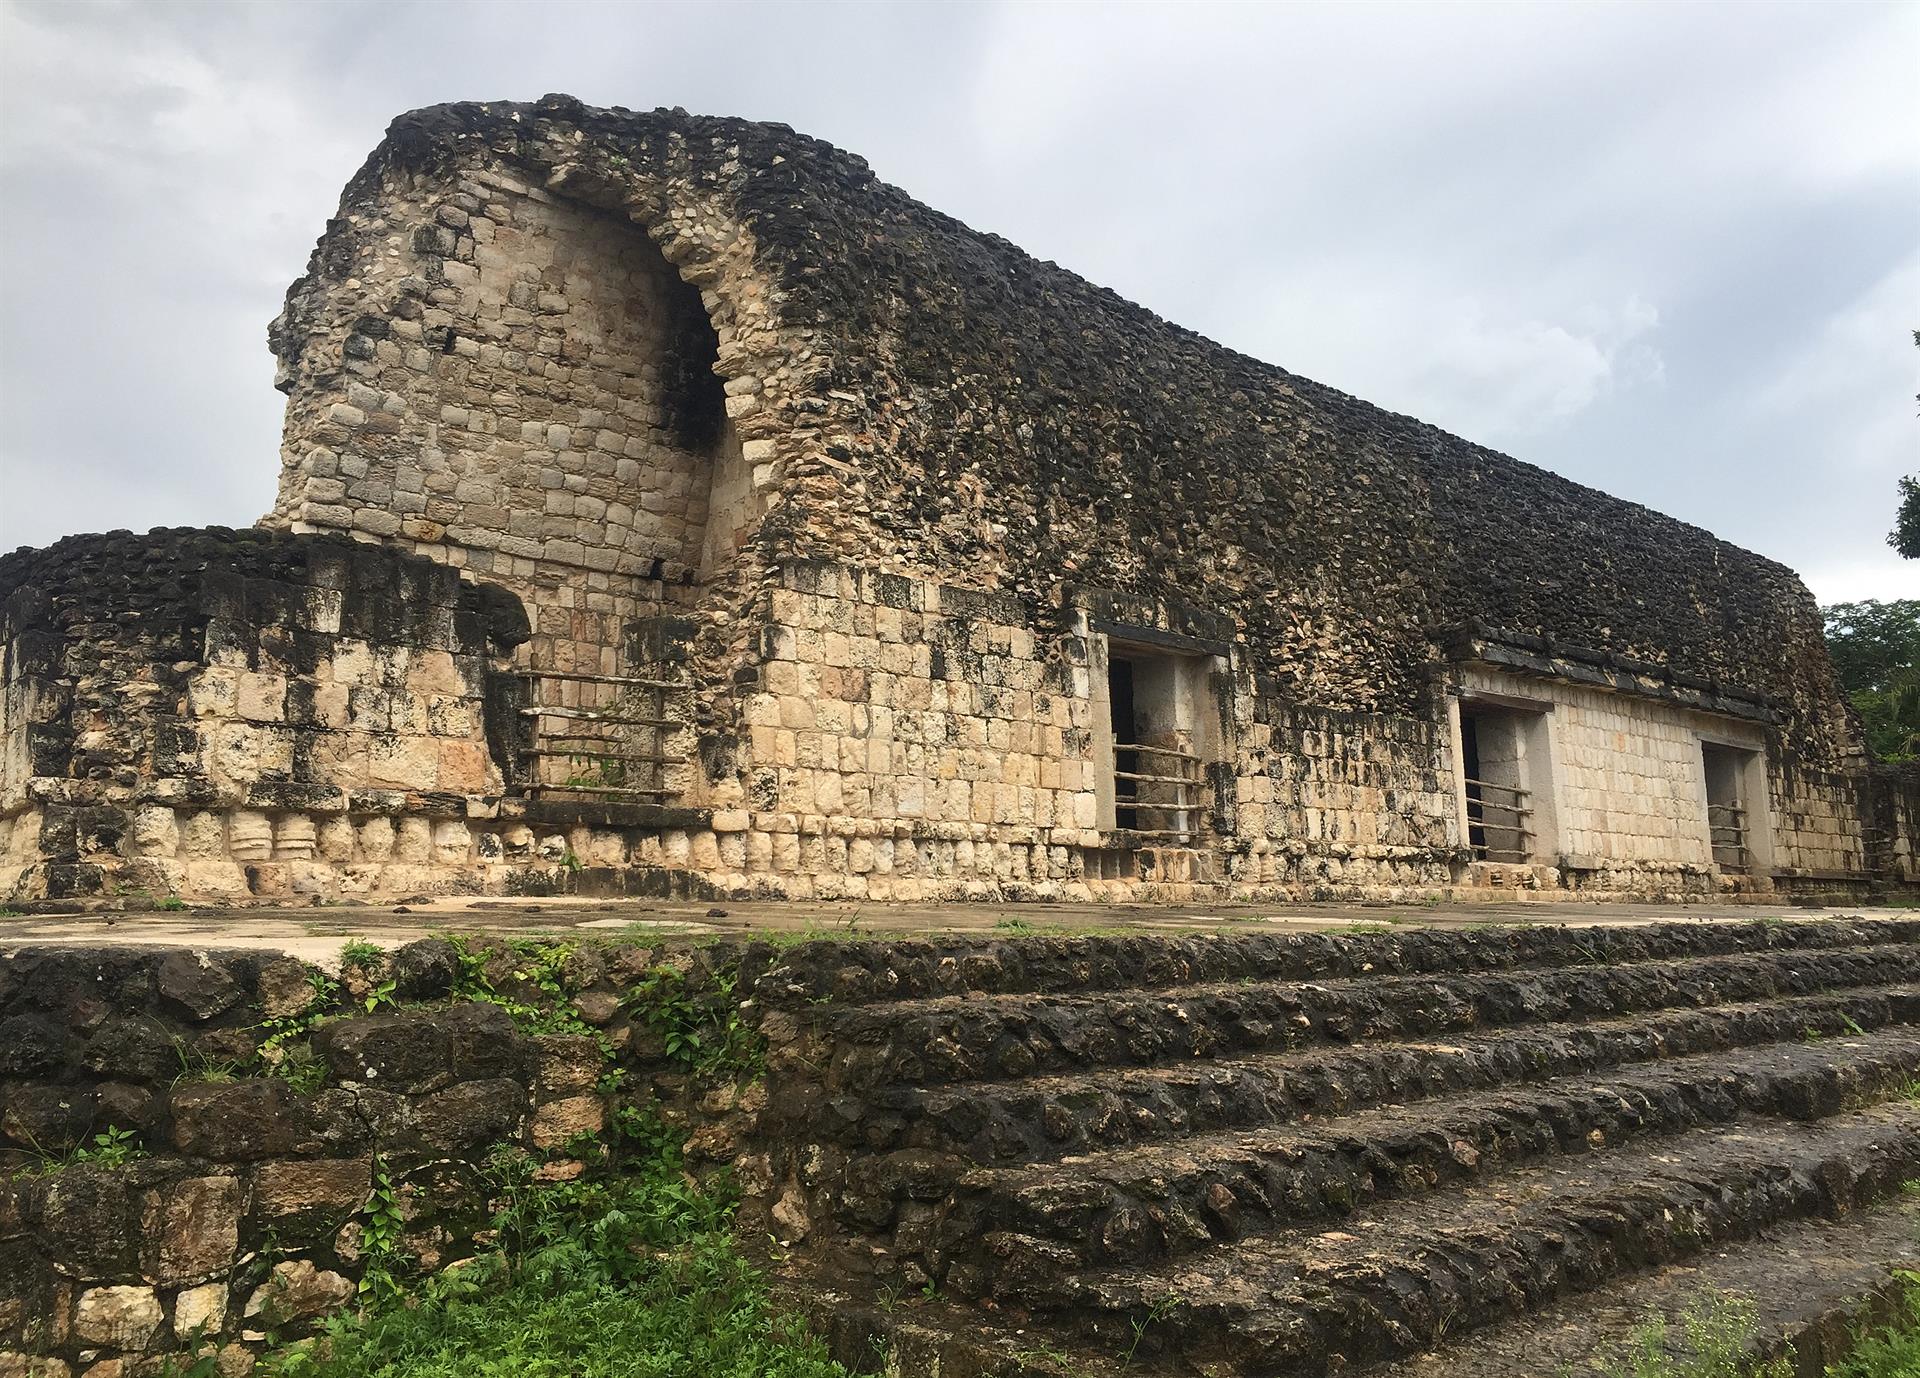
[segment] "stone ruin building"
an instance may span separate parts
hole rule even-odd
[[[26,900],[141,893],[221,900],[549,891],[883,899],[1423,896],[1462,891],[1606,897],[1809,889],[1854,897],[1911,879],[1915,787],[1867,759],[1827,655],[1815,603],[1792,571],[1705,533],[1223,348],[878,182],[861,159],[773,124],[587,107],[556,96],[535,104],[454,104],[403,115],[352,181],[270,335],[288,405],[277,499],[258,527],[85,535],[0,558],[5,690],[0,730],[0,895]]]

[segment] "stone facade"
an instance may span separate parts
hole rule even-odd
[[[413,175],[384,181],[377,214],[355,218],[332,247],[330,263],[362,284],[358,295],[332,297],[275,325],[289,400],[280,495],[271,520],[302,530],[344,530],[404,543],[522,594],[533,614],[527,660],[557,669],[619,673],[626,627],[642,613],[687,600],[689,580],[734,553],[747,478],[720,381],[711,371],[717,343],[699,296],[631,223],[483,169],[449,187]]]
[[[269,1334],[285,1340],[348,1305],[368,1264],[368,1208],[378,1183],[400,1219],[383,1262],[409,1276],[437,1271],[483,1245],[498,1185],[479,1170],[500,1149],[523,1150],[534,1183],[567,1180],[606,1152],[607,1071],[618,1068],[629,1102],[683,1122],[689,1113],[685,1070],[666,1056],[658,1032],[623,1002],[662,961],[673,965],[689,998],[707,1000],[698,959],[627,946],[528,953],[434,939],[342,970],[338,979],[274,952],[50,948],[0,951],[0,1373],[156,1378],[168,1362],[208,1353],[221,1375],[245,1375]],[[706,1097],[705,1144],[730,1157],[737,1097],[727,1088]],[[111,1130],[125,1140],[124,1162],[75,1156]],[[553,968],[545,991],[519,973],[536,958]],[[539,1006],[545,1033],[526,1027],[525,1011]]]
[[[1377,1360],[1382,1310],[1425,1295],[1408,1349],[1452,1336],[1460,1297],[1482,1298],[1474,1324],[1540,1298],[1540,1278],[1575,1292],[1785,1234],[1806,1218],[1871,1212],[1920,1172],[1920,1116],[1906,1094],[1920,1068],[1920,920],[1854,918],[1802,922],[1380,926],[1377,931],[988,936],[666,946],[435,938],[343,962],[336,978],[275,952],[56,946],[0,949],[0,1374],[68,1378],[161,1378],[198,1352],[225,1378],[247,1374],[257,1353],[396,1283],[408,1289],[501,1243],[501,1218],[553,1183],[604,1181],[680,1140],[692,1174],[723,1166],[740,1194],[737,1235],[781,1280],[852,1370],[1048,1378],[1101,1371],[1138,1336],[1137,1280],[1154,1276],[1194,1306],[1233,1301],[1159,1340],[1163,1373],[1202,1359],[1220,1373],[1325,1371],[1328,1351]],[[726,1054],[712,1063],[676,1037],[711,1032]],[[1888,1217],[1894,1259],[1911,1255],[1910,1221]],[[940,1307],[895,1309],[901,1290],[938,1290]],[[1565,1166],[1571,1189],[1541,1192],[1542,1172]],[[1461,1257],[1496,1285],[1462,1289]],[[1081,1355],[1028,1364],[1056,1341]],[[103,1134],[120,1152],[82,1158]]]
[[[525,687],[510,659],[530,633],[520,600],[502,588],[466,582],[448,565],[335,537],[193,529],[77,538],[0,559],[0,631],[8,686],[0,707],[0,847],[12,899],[124,898],[137,903],[177,895],[232,902],[553,888],[638,863],[642,834],[659,860],[660,841],[708,826],[706,811],[613,805],[596,809],[509,794],[508,782],[528,764],[519,754]]]
[[[1225,350],[880,184],[857,158],[774,125],[588,108],[560,96],[532,105],[445,106],[403,116],[356,176],[270,336],[290,401],[274,527],[291,550],[331,532],[457,571],[461,587],[519,600],[529,634],[465,665],[463,711],[493,705],[489,774],[447,781],[406,838],[438,874],[377,870],[338,826],[303,883],[328,894],[560,884],[848,898],[1414,895],[1485,886],[1585,895],[1765,890],[1777,882],[1858,892],[1906,876],[1908,786],[1869,768],[1824,649],[1816,606],[1791,571],[1683,525]],[[4,811],[21,819],[74,773],[31,766],[21,745],[85,673],[25,674],[11,668]],[[290,769],[304,786],[350,792],[380,787],[347,741]],[[51,855],[38,820],[9,832],[15,891],[43,894]],[[139,842],[110,841],[94,853],[167,855],[157,814]],[[414,765],[424,746],[381,740],[365,759]],[[218,651],[188,647],[218,697]],[[272,695],[251,664],[230,691]],[[479,726],[456,745],[478,766]],[[334,667],[296,677],[337,686]]]

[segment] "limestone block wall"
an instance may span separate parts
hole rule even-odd
[[[1417,719],[1291,709],[1232,667],[1215,679],[1222,756],[1206,767],[1205,840],[1184,848],[1102,824],[1096,733],[1106,707],[1094,624],[1117,610],[1109,601],[1042,609],[1006,596],[816,561],[785,563],[760,607],[760,658],[739,689],[746,726],[736,763],[742,798],[713,812],[714,848],[723,887],[799,896],[909,899],[1001,895],[1078,898],[1176,893],[1194,885],[1277,895],[1447,885],[1458,844],[1453,820],[1449,747],[1443,730]],[[1131,607],[1144,635],[1156,614]],[[706,844],[695,834],[677,861]]]
[[[517,590],[530,607],[534,626],[522,657],[544,668],[619,674],[625,625],[639,615],[686,602],[701,570],[730,560],[744,534],[752,484],[715,365],[718,339],[696,289],[683,281],[649,237],[628,219],[550,194],[497,170],[475,166],[454,179],[394,173],[362,215],[329,237],[328,270],[344,280],[320,307],[275,327],[289,401],[279,495],[270,522],[303,530],[337,529],[394,542]]]
[[[487,732],[489,669],[527,634],[524,616],[512,595],[463,582],[451,567],[331,538],[213,529],[81,537],[0,559],[0,646],[4,646],[4,794],[0,796],[0,890],[16,899],[123,893],[224,897],[406,890],[485,859],[473,824],[495,818],[503,771]]]
[[[1876,825],[1868,775],[1787,767],[1770,774],[1770,807],[1775,829],[1775,865],[1783,871],[1811,880],[1866,879],[1869,867],[1867,830]],[[1894,833],[1890,840],[1895,848],[1911,848],[1910,826]]]
[[[1081,878],[1078,848],[1095,842],[1093,783],[1085,753],[1091,721],[1085,639],[1069,633],[1044,639],[1017,600],[826,563],[797,562],[782,566],[779,584],[766,594],[760,663],[742,698],[743,845],[747,876],[794,894],[916,898],[1026,890],[1052,894]]]
[[[1356,887],[1418,890],[1451,884],[1461,844],[1454,805],[1451,744],[1445,731],[1430,719],[1303,709],[1264,695],[1244,736],[1246,754],[1234,781],[1238,804],[1227,874],[1237,884],[1251,889],[1280,886],[1305,894],[1349,892]]]
[[[608,1111],[624,1104],[685,1124],[691,1083],[634,997],[659,964],[673,965],[680,994],[732,1008],[702,974],[740,954],[672,954],[627,945],[539,950],[433,939],[330,973],[269,951],[25,948],[0,951],[0,1372],[55,1377],[160,1373],[162,1364],[212,1355],[221,1375],[244,1376],[270,1334],[292,1339],[355,1301],[357,1279],[373,1263],[410,1282],[482,1249],[498,1196],[580,1177],[612,1153]],[[758,1092],[705,1087],[704,1139],[688,1146],[693,1167],[734,1156],[734,1126]],[[402,1222],[376,1259],[367,1226],[376,1189]],[[88,1158],[103,1133],[120,1137],[124,1162]]]
[[[1551,741],[1551,799],[1556,838],[1554,850],[1588,886],[1615,889],[1655,888],[1664,883],[1707,890],[1718,873],[1709,844],[1707,780],[1702,757],[1703,741],[1759,754],[1765,788],[1743,789],[1757,878],[1763,886],[1770,877],[1867,880],[1866,834],[1873,825],[1866,774],[1811,770],[1781,762],[1777,738],[1763,722],[1708,713],[1647,697],[1605,691],[1471,666],[1457,677],[1460,690],[1550,705],[1544,719]]]

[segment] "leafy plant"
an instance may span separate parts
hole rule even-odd
[[[1795,1369],[1790,1353],[1767,1359],[1755,1358],[1759,1337],[1756,1306],[1749,1298],[1710,1289],[1703,1290],[1680,1315],[1681,1339],[1674,1344],[1666,1317],[1653,1313],[1633,1332],[1626,1355],[1610,1360],[1602,1371],[1610,1378],[1794,1378]]]
[[[752,1080],[764,1071],[765,1040],[742,1016],[734,996],[738,979],[736,973],[710,973],[711,990],[695,992],[686,973],[670,965],[659,965],[649,972],[626,999],[629,1007],[660,1035],[666,1056],[702,1080]]]
[[[92,1138],[92,1147],[78,1147],[71,1155],[72,1161],[112,1168],[121,1166],[146,1154],[135,1132],[110,1125]]]
[[[489,1252],[430,1278],[412,1293],[366,1297],[359,1313],[334,1318],[319,1337],[264,1355],[256,1372],[264,1378],[519,1378],[680,1378],[850,1378],[818,1342],[775,1306],[761,1277],[741,1254],[731,1232],[732,1197],[724,1182],[697,1183],[686,1171],[678,1138],[654,1122],[627,1136],[617,1163],[596,1175],[553,1185],[535,1180],[536,1159],[516,1147],[497,1146],[481,1170],[494,1201],[492,1225],[498,1242]]]
[[[358,1289],[362,1297],[371,1297],[378,1305],[398,1302],[404,1295],[404,1289],[395,1277],[394,1266],[399,1256],[399,1240],[404,1221],[398,1190],[384,1162],[376,1158],[373,1164],[371,1189],[368,1200],[361,1212],[361,1250],[364,1266]]]
[[[1853,1349],[1845,1360],[1827,1369],[1828,1378],[1911,1378],[1920,1372],[1920,1272],[1902,1269],[1894,1273],[1900,1288],[1892,1316],[1882,1325],[1868,1329],[1856,1335]]]
[[[362,940],[348,940],[341,949],[341,964],[343,969],[355,969],[365,971],[376,971],[383,967],[386,961],[386,950],[378,945]]]

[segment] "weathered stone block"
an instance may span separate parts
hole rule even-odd
[[[371,1177],[371,1163],[367,1158],[262,1163],[254,1177],[254,1206],[262,1220],[271,1222],[289,1217],[317,1217],[337,1224],[364,1204]]]
[[[382,1089],[411,1094],[440,1089],[453,1080],[450,1038],[433,1014],[408,1012],[346,1019],[327,1024],[314,1033],[313,1047],[333,1075],[343,1081],[375,1083]]]
[[[414,1112],[419,1134],[434,1147],[450,1152],[472,1150],[499,1142],[510,1142],[519,1138],[526,1116],[526,1090],[518,1081],[501,1079],[464,1082],[421,1099]]]
[[[312,1141],[310,1127],[297,1098],[285,1082],[274,1077],[224,1084],[189,1085],[175,1089],[171,1097],[174,1147],[185,1154],[227,1162],[251,1161],[295,1152]]]
[[[257,1289],[247,1302],[243,1314],[250,1319],[257,1317],[263,1326],[281,1326],[322,1316],[344,1304],[354,1293],[354,1283],[338,1273],[319,1269],[310,1260],[301,1259],[276,1263],[267,1282]]]
[[[562,1147],[579,1135],[598,1135],[605,1126],[605,1108],[601,1098],[593,1095],[574,1095],[546,1102],[537,1107],[531,1127],[531,1137],[535,1146],[545,1149]]]
[[[217,1334],[224,1328],[228,1309],[228,1284],[222,1281],[184,1289],[174,1298],[172,1327],[176,1338],[183,1343]]]
[[[110,1286],[91,1289],[81,1293],[76,1304],[72,1331],[82,1342],[142,1353],[157,1335],[164,1320],[163,1308],[152,1287]]]
[[[237,1253],[239,1220],[245,1198],[240,1180],[226,1175],[176,1180],[150,1190],[144,1199],[141,1218],[144,1253],[143,1265],[147,1278],[163,1286],[177,1286],[209,1279],[230,1267]]]

